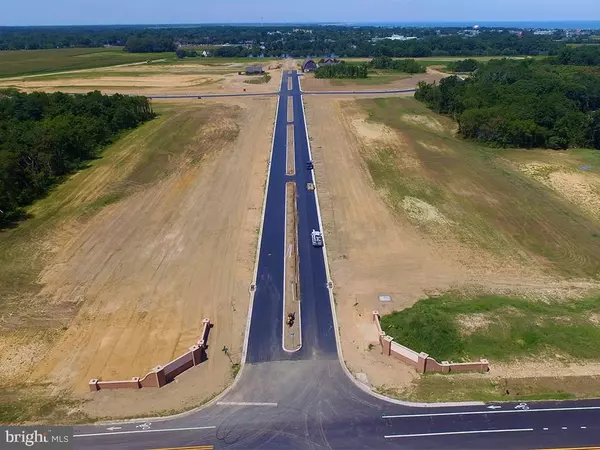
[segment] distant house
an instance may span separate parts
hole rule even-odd
[[[325,58],[324,60],[323,58],[322,65],[324,65],[337,64],[341,62],[338,59],[334,58]]]
[[[309,60],[304,61],[301,67],[303,72],[311,72],[316,70],[318,66],[317,67],[317,63],[313,60],[311,59],[307,59]]]
[[[256,65],[252,66],[248,66],[245,68],[245,72],[247,75],[252,74],[263,74],[264,72],[263,67],[259,65]]]

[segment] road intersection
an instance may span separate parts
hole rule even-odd
[[[263,224],[259,240],[258,257],[244,353],[244,365],[234,385],[206,407],[176,416],[111,424],[79,427],[75,429],[75,449],[153,449],[213,445],[215,449],[393,449],[397,448],[434,449],[488,449],[582,447],[600,444],[600,401],[487,404],[482,403],[433,405],[418,405],[388,400],[372,393],[350,375],[341,360],[336,320],[325,247],[316,249],[310,242],[311,229],[322,230],[318,201],[318,184],[313,170],[307,170],[306,162],[312,160],[304,112],[299,75],[294,71],[283,71],[265,199]],[[294,180],[297,186],[298,240],[301,311],[302,348],[292,353],[282,347],[285,241],[285,184]],[[295,152],[295,173],[289,176],[286,171],[287,105],[292,97]],[[315,184],[316,190],[304,189],[308,182]],[[164,395],[164,391],[157,391],[155,395]]]

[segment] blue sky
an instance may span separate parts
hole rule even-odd
[[[399,21],[403,22],[418,21],[447,21],[570,20],[600,20],[600,0],[285,0],[107,0],[0,0],[0,25],[44,25],[99,24],[184,23],[226,22],[260,22],[262,17],[265,22],[338,22]]]

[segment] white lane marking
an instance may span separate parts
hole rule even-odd
[[[563,411],[571,411],[594,410],[600,410],[600,406],[592,406],[588,407],[574,407],[570,408],[566,407],[560,408],[551,408],[529,409],[525,410],[521,409],[517,410],[472,411],[439,413],[425,414],[414,414],[392,415],[383,415],[382,418],[385,419],[401,418],[422,417],[448,416],[469,415],[495,414],[518,413],[546,412]]]
[[[393,435],[387,435],[383,437],[386,439],[400,438],[423,437],[441,436],[458,435],[473,434],[496,433],[521,432],[531,432],[535,430],[532,428],[524,428],[520,429],[508,429],[486,430],[475,430],[463,431],[443,432],[427,433],[415,434]]]
[[[277,407],[279,403],[273,402],[218,402],[215,404],[223,406],[270,406]]]
[[[567,427],[562,427],[561,426],[562,430],[567,430]]]
[[[546,431],[549,429],[546,427],[544,427],[543,430]]]
[[[582,429],[586,429],[588,427],[584,426],[579,427]]]
[[[122,431],[99,433],[80,434],[76,434],[72,437],[76,438],[87,437],[93,437],[113,435],[137,434],[144,433],[174,432],[181,431],[187,431],[204,430],[215,429],[217,426],[206,426],[202,427],[190,427],[178,428],[158,429],[140,430]]]

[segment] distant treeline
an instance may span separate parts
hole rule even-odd
[[[292,26],[221,26],[211,25],[190,27],[107,26],[55,27],[0,27],[0,50],[41,49],[76,47],[126,46],[129,51],[173,51],[177,44],[202,45],[216,46],[230,44],[215,51],[215,56],[245,57],[249,55],[275,57],[286,55],[295,57],[336,55],[340,57],[371,57],[384,56],[405,58],[435,56],[503,56],[526,55],[557,55],[565,46],[563,33],[559,31],[552,35],[536,35],[529,31],[524,31],[520,34],[513,30],[495,31],[483,29],[476,32],[457,27],[425,28],[410,27],[340,26],[300,25]],[[415,38],[407,40],[384,39],[394,34]],[[580,39],[585,42],[592,40],[588,37]]]
[[[383,57],[377,57],[372,59],[369,64],[369,67],[376,69],[386,69],[398,71],[406,73],[426,73],[426,68],[413,59],[393,59],[389,57]]]
[[[495,146],[506,147],[542,147],[556,149],[565,149],[569,147],[588,147],[600,149],[600,73],[568,66],[556,66],[547,61],[502,59],[490,61],[484,64],[470,77],[463,80],[455,76],[443,79],[437,84],[420,83],[415,97],[437,112],[451,116],[458,122],[460,135]]]
[[[172,39],[166,37],[144,36],[132,36],[127,39],[124,50],[131,53],[151,53],[172,52],[177,48]]]
[[[0,225],[4,225],[19,218],[22,208],[43,195],[63,177],[80,167],[82,163],[97,156],[102,146],[110,143],[121,130],[133,128],[155,116],[146,97],[123,96],[119,94],[108,96],[97,91],[86,94],[45,93],[37,92],[27,94],[12,90],[2,90],[0,94]]]
[[[593,46],[566,47],[562,49],[555,60],[555,63],[563,65],[596,66],[600,66],[600,45]]]
[[[318,68],[315,72],[315,78],[367,78],[368,74],[368,66],[365,64],[348,64],[342,61],[340,64],[334,64],[324,65]]]

